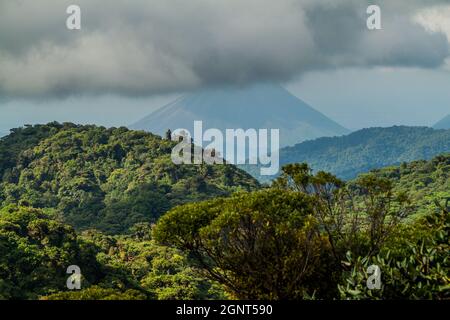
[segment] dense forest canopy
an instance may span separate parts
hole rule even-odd
[[[428,161],[424,160],[420,160],[402,164],[398,166],[392,166],[384,168],[371,170],[376,176],[388,179],[392,182],[395,191],[407,193],[416,209],[416,214],[424,214],[436,208],[435,201],[437,199],[443,201],[450,198],[450,152],[436,157]]]
[[[307,162],[315,171],[323,170],[334,174],[343,179],[352,179],[361,173],[367,172],[371,170],[421,159],[428,160],[440,154],[450,152],[450,130],[435,130],[431,128],[421,127],[396,126],[385,128],[369,128],[356,131],[348,135],[339,137],[326,137],[300,143],[294,146],[280,149],[280,164]],[[258,175],[259,169],[255,166],[243,166],[242,168],[263,182],[270,182],[274,177]]]
[[[256,192],[240,194],[224,199],[218,199],[176,207],[160,218],[153,234],[159,243],[173,246],[189,254],[208,279],[219,282],[231,296],[241,299],[424,299],[448,299],[450,295],[450,239],[450,193],[434,194],[434,207],[419,208],[413,196],[402,190],[400,182],[395,183],[381,174],[369,173],[347,183],[324,171],[313,174],[307,164],[293,164],[283,167],[283,173],[270,188]],[[418,169],[420,182],[424,167],[433,168],[448,184],[450,172],[450,155],[436,158],[432,162],[409,166],[405,181],[414,180],[416,176],[410,171]],[[383,282],[377,290],[371,290],[366,284],[369,265],[378,265],[383,273]],[[420,210],[427,211],[423,215],[417,214]]]
[[[392,299],[448,299],[450,292],[449,232],[450,228],[450,154],[443,154],[430,160],[421,160],[373,170],[347,182],[330,173],[313,170],[304,162],[284,166],[281,174],[271,186],[262,187],[251,176],[231,165],[173,165],[169,158],[173,142],[148,133],[125,129],[52,123],[16,129],[0,140],[0,299],[111,299]],[[369,290],[366,285],[368,265],[377,264],[382,269],[382,284],[379,290]],[[78,265],[82,273],[82,288],[71,292],[66,286],[69,265]]]
[[[192,201],[204,200],[213,197],[226,195],[239,190],[255,190],[259,185],[251,176],[231,165],[187,165],[179,166],[172,163],[170,156],[174,143],[155,135],[141,131],[131,131],[125,128],[106,128],[94,126],[80,126],[68,123],[63,124],[51,123],[47,125],[31,126],[12,130],[10,135],[0,140],[0,201],[3,205],[12,204],[24,204],[38,208],[54,208],[61,214],[66,222],[81,230],[93,227],[111,233],[124,232],[137,222],[155,222],[158,217],[173,206]]]
[[[150,239],[150,226],[146,224],[136,225],[128,236],[108,236],[92,229],[78,235],[73,228],[61,222],[53,215],[38,209],[10,205],[0,210],[0,285],[0,299],[128,299],[207,299],[224,297],[223,290],[195,274],[192,267],[188,264],[186,256],[174,249],[157,245]],[[66,286],[67,268],[70,264],[80,266],[82,274],[82,291],[69,291]]]

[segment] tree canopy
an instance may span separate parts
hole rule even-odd
[[[47,125],[15,129],[0,142],[0,299],[45,299],[49,300],[92,299],[345,299],[448,299],[450,291],[449,265],[450,155],[444,154],[427,161],[419,161],[373,170],[349,181],[344,181],[325,171],[314,172],[307,163],[295,163],[284,166],[281,174],[270,187],[262,187],[249,175],[230,165],[172,165],[169,153],[174,142],[147,133],[125,129],[52,123]],[[72,291],[66,287],[67,267],[74,265],[81,269],[82,290]],[[366,286],[370,265],[377,265],[382,271],[381,287],[375,291]]]
[[[131,131],[125,128],[115,128],[107,129],[102,127],[52,123],[52,124],[13,130],[11,134],[0,141],[0,201],[3,205],[14,204],[21,204],[39,208],[56,208],[65,221],[79,230],[94,228],[113,234],[126,232],[128,228],[139,222],[155,222],[159,216],[175,205],[226,195],[239,190],[255,190],[259,185],[251,176],[231,165],[188,165],[178,166],[172,163],[170,156],[174,142],[140,131]]]

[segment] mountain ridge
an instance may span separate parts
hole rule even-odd
[[[64,221],[79,230],[94,228],[110,233],[123,233],[136,223],[145,222],[154,222],[159,216],[172,207],[187,202],[203,200],[213,197],[225,196],[237,191],[252,190],[259,187],[258,182],[251,176],[232,165],[175,165],[171,160],[171,152],[176,143],[146,132],[130,130],[124,127],[116,128],[108,128],[91,125],[83,125],[51,123],[47,125],[28,126],[24,128],[12,129],[10,135],[0,139],[0,207],[12,204],[45,209],[53,208],[60,214]]]
[[[449,114],[434,125],[433,128],[438,129],[450,129],[450,114]]]
[[[340,137],[326,137],[305,141],[294,146],[282,148],[280,152],[280,165],[298,162],[308,162],[315,171],[323,170],[334,174],[341,178],[348,180],[354,178],[359,174],[370,170],[417,160],[428,160],[435,156],[443,153],[450,152],[450,130],[437,130],[427,127],[394,126],[385,128],[379,127],[362,129]],[[241,167],[265,183],[270,181],[274,176],[259,177],[255,170],[256,166],[247,166]]]

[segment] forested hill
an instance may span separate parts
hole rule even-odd
[[[201,173],[200,168],[184,166],[173,168],[163,159],[170,142],[154,136],[124,129],[106,129],[97,127],[64,125],[38,143],[16,137],[16,142],[36,145],[18,153],[16,167],[5,169],[1,195],[8,198],[2,202],[21,202],[21,206],[12,204],[0,208],[0,299],[113,300],[157,299],[192,300],[238,298],[224,284],[206,277],[207,272],[199,272],[201,267],[210,266],[242,288],[248,290],[253,299],[264,299],[278,293],[266,284],[271,281],[287,291],[286,299],[302,298],[310,299],[313,292],[316,299],[449,299],[448,254],[449,214],[450,184],[450,154],[438,156],[428,161],[418,161],[375,170],[344,186],[343,202],[333,202],[333,219],[312,219],[316,209],[321,210],[323,201],[336,201],[339,197],[329,197],[327,192],[311,195],[297,189],[275,187],[173,208],[153,226],[139,222],[125,235],[106,235],[96,230],[78,232],[60,220],[57,210],[32,208],[30,204],[57,208],[72,224],[83,209],[93,221],[91,225],[112,232],[136,221],[154,218],[143,213],[163,198],[158,187],[171,190],[164,203],[174,204],[174,190],[186,196],[182,201],[211,196],[215,192],[182,191],[166,172],[180,175],[180,183],[186,186],[189,180]],[[197,251],[211,256],[222,264],[203,264],[193,261],[197,256],[173,247],[168,241],[205,246],[210,250]],[[382,290],[366,289],[367,267],[374,261],[384,270]],[[217,178],[224,167],[217,166],[208,173],[207,186],[218,193],[225,193],[237,188]],[[81,290],[68,290],[66,269],[71,265],[81,266],[83,276]],[[256,187],[255,181],[229,165],[229,178],[249,189]],[[341,225],[337,250],[333,254],[323,223],[332,226]],[[379,246],[378,254],[369,259],[366,254],[373,234],[386,236]],[[398,224],[399,213],[409,212],[410,201],[406,201],[406,210],[402,199],[410,199],[414,209],[410,214],[423,213],[418,219],[408,219]],[[313,180],[320,184],[334,178],[322,173]],[[228,277],[228,264],[236,268],[239,277]],[[393,193],[383,191],[390,182],[394,185]],[[356,196],[357,206],[350,203],[349,193]],[[355,217],[354,210],[373,213]],[[334,259],[345,264],[346,270],[339,268]],[[35,131],[41,129],[27,128],[19,133]],[[158,159],[167,166],[162,172]],[[302,178],[314,178],[295,171]],[[430,208],[436,202],[443,206]],[[309,269],[306,274],[299,265]],[[401,190],[406,197],[399,197]],[[0,146],[5,149],[4,139]]]
[[[12,130],[10,135],[0,139],[0,204],[4,205],[17,203],[38,208],[50,208],[62,214],[63,220],[79,229],[95,228],[112,233],[124,232],[131,226],[139,222],[154,222],[159,216],[172,207],[178,204],[229,194],[238,190],[252,190],[258,187],[258,182],[246,173],[231,165],[186,165],[180,166],[172,163],[170,156],[174,142],[162,138],[142,131],[132,131],[122,127],[106,129],[104,127],[51,123],[47,125],[31,126]]]
[[[396,193],[403,192],[408,194],[413,204],[417,209],[416,213],[428,213],[430,208],[435,208],[435,200],[443,201],[450,198],[450,153],[437,156],[432,159],[427,161],[423,160],[414,161],[409,163],[403,163],[398,166],[393,166],[371,170],[376,176],[389,179],[393,184],[394,189]]]
[[[69,123],[60,124],[55,122],[44,125],[37,125],[33,126],[27,125],[22,128],[15,128],[10,130],[10,134],[0,138],[0,176],[3,176],[4,171],[9,168],[13,168],[16,164],[19,156],[22,152],[37,145],[41,141],[57,133],[61,130],[76,128],[76,125]]]
[[[322,138],[301,143],[294,146],[281,149],[280,154],[280,164],[307,162],[315,171],[322,170],[332,173],[343,179],[351,179],[362,173],[370,170],[417,160],[428,160],[435,156],[443,153],[450,152],[450,130],[437,130],[425,127],[394,126],[386,128],[373,128],[363,129],[342,137]],[[258,170],[253,166],[245,169],[257,176]],[[261,177],[261,181],[269,181],[272,177]]]

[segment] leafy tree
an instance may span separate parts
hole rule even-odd
[[[0,141],[0,179],[0,205],[17,204],[21,203],[38,208],[55,208],[62,213],[63,219],[78,230],[96,228],[111,234],[124,233],[133,225],[140,222],[153,223],[165,212],[175,205],[227,195],[239,190],[255,190],[260,186],[251,176],[233,166],[189,165],[180,166],[173,164],[170,155],[172,149],[176,143],[142,131],[132,131],[122,127],[107,129],[103,127],[52,123],[47,125],[31,126],[24,129],[14,129],[13,133]],[[222,179],[224,170],[229,180],[226,184]]]
[[[328,172],[313,173],[308,164],[294,164],[283,167],[283,171],[272,187],[256,191],[261,186],[247,174],[231,165],[174,165],[169,157],[175,142],[141,131],[117,128],[51,123],[10,130],[11,134],[0,141],[0,299],[218,299],[235,298],[258,299],[405,299],[449,299],[449,225],[450,155],[445,154],[428,161],[418,161],[374,170],[346,183]],[[82,291],[68,292],[66,288],[66,267],[73,264],[80,265],[83,276]],[[382,270],[382,290],[367,290],[367,266],[377,264]],[[427,157],[445,144],[433,133],[432,141],[424,139]],[[409,144],[401,134],[418,132],[399,127],[395,141]],[[368,145],[368,154],[375,151],[386,156],[375,142],[375,147]],[[359,151],[356,147],[347,156],[351,159]],[[377,129],[384,139],[390,137]],[[437,149],[433,141],[440,141]],[[335,165],[343,165],[338,158]]]
[[[362,175],[357,179],[349,183],[345,183],[331,174],[321,171],[314,175],[307,164],[292,164],[282,167],[283,174],[274,182],[273,187],[285,190],[291,190],[310,195],[313,199],[313,213],[318,222],[318,229],[326,235],[329,241],[337,266],[345,257],[346,252],[350,251],[356,255],[369,257],[377,254],[385,241],[405,217],[409,215],[411,211],[407,196],[403,193],[395,194],[391,182],[387,179],[378,177],[373,174]]]
[[[251,193],[244,193],[228,198],[187,205],[173,209],[160,219],[153,233],[159,242],[175,246],[186,251],[204,271],[206,276],[219,282],[231,293],[238,298],[257,299],[293,299],[313,297],[329,297],[336,294],[337,279],[349,269],[349,264],[344,261],[349,254],[368,261],[379,254],[411,211],[408,198],[403,192],[395,193],[390,180],[371,174],[363,175],[348,184],[328,173],[320,172],[314,175],[307,164],[294,164],[283,167],[283,174],[275,181],[272,189]]]
[[[450,207],[437,204],[441,209],[426,217],[419,220],[414,229],[422,235],[412,241],[408,241],[400,250],[394,251],[388,247],[374,257],[355,257],[349,254],[347,258],[347,263],[352,266],[351,270],[344,275],[345,282],[339,286],[341,297],[347,299],[450,299],[450,278],[449,274],[450,266],[450,241],[449,237],[450,225]],[[365,284],[368,266],[373,264],[378,266],[381,270],[381,290],[369,290]]]
[[[82,238],[86,241],[98,244],[101,249],[97,257],[106,272],[106,277],[98,283],[103,287],[122,290],[127,289],[132,289],[140,292],[148,298],[155,299],[202,299],[223,298],[224,294],[222,290],[212,283],[198,276],[184,254],[177,250],[155,244],[149,237],[147,225],[140,224],[132,228],[139,231],[129,236],[107,236],[94,231],[85,232]]]
[[[172,245],[187,251],[189,255],[204,272],[205,276],[221,284],[235,297],[242,299],[293,299],[304,298],[315,294],[326,297],[333,282],[333,273],[330,267],[330,248],[326,239],[316,232],[316,222],[313,216],[311,198],[305,194],[276,190],[266,190],[253,193],[238,194],[230,198],[213,200],[195,204],[190,204],[173,209],[161,218],[154,231],[154,235],[159,242]]]
[[[86,282],[92,281],[95,277],[100,277],[99,267],[95,259],[95,255],[90,254],[88,250],[84,252],[73,229],[69,226],[63,224],[52,218],[52,216],[40,210],[25,207],[9,206],[0,210],[0,295],[3,299],[34,299],[41,295],[65,289],[67,276],[66,270],[69,265],[78,265],[83,266],[83,273]]]
[[[8,206],[0,210],[0,299],[36,299],[40,297],[44,299],[200,299],[223,298],[224,294],[220,288],[195,273],[184,254],[174,249],[156,245],[150,238],[150,226],[141,223],[132,228],[133,234],[128,236],[108,236],[94,230],[85,231],[81,236],[76,234],[73,228],[58,221],[58,215],[29,207]],[[66,281],[68,277],[66,270],[69,265],[78,265],[82,270],[82,291],[68,292]]]

